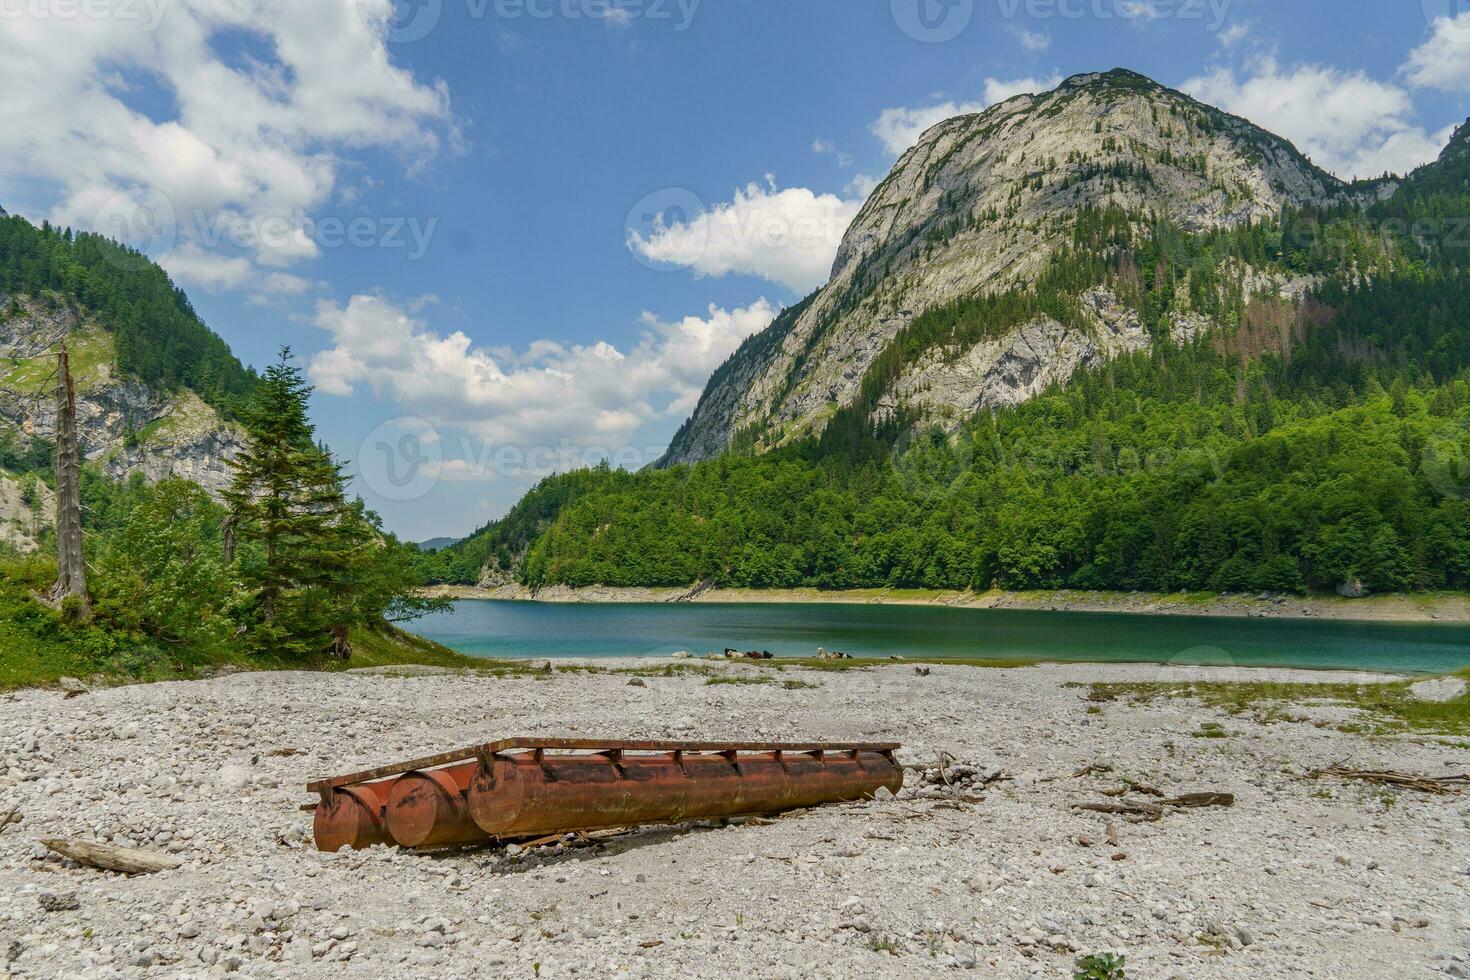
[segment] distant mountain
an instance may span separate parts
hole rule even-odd
[[[456,544],[461,539],[449,537],[439,537],[420,542],[416,545],[421,552],[436,552]]]
[[[551,584],[985,588],[1360,592],[1470,586],[1470,295],[1470,124],[1460,129],[1439,160],[1406,177],[1347,184],[1321,170],[1283,139],[1129,71],[1075,76],[1050,93],[1017,98],[929,129],[867,201],[841,245],[831,282],[750,339],[714,376],[660,468],[631,475],[602,468],[545,480],[504,518],[437,556],[446,580]]]
[[[1311,163],[1286,140],[1129,71],[1074,76],[1050,93],[1017,96],[978,114],[952,118],[928,130],[873,193],[845,235],[828,285],[751,340],[715,375],[692,417],[673,441],[666,464],[710,459],[739,442],[769,447],[821,431],[837,407],[851,403],[867,371],[901,332],[923,314],[975,293],[1034,288],[1092,211],[1117,208],[1170,221],[1186,233],[1201,234],[1274,218],[1286,210],[1362,202],[1372,191],[1350,187]],[[1036,318],[959,351],[911,350],[904,369],[889,380],[883,399],[921,404],[934,415],[961,418],[978,409],[1021,402],[1079,367],[1149,342],[1137,316],[1105,291],[1090,291],[1083,301],[1090,309],[1084,331],[1061,330]],[[1177,325],[1180,331],[1200,330],[1206,324],[1194,319]]]

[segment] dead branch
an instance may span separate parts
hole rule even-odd
[[[1446,796],[1458,794],[1461,786],[1470,784],[1470,775],[1451,775],[1439,777],[1419,776],[1389,771],[1365,771],[1352,769],[1337,764],[1310,774],[1311,778],[1320,778],[1328,776],[1345,780],[1353,780],[1407,789],[1434,795]]]

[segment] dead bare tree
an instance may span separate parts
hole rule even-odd
[[[53,592],[53,598],[60,603],[73,598],[80,603],[79,614],[84,618],[90,618],[91,604],[87,587],[81,519],[80,482],[80,454],[78,439],[74,388],[69,369],[69,357],[63,340],[58,351],[58,367],[56,443],[57,462],[56,523],[58,543],[58,580]]]

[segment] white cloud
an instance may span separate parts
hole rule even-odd
[[[1239,23],[1219,32],[1217,40],[1223,47],[1232,48],[1248,38],[1251,32],[1251,25],[1247,23]]]
[[[1012,27],[1011,32],[1024,49],[1031,52],[1040,52],[1048,49],[1052,40],[1048,34],[1041,32],[1035,32],[1019,27]]]
[[[865,202],[881,183],[881,179],[867,174],[858,174],[849,183],[845,189],[850,196]]]
[[[1428,41],[1411,53],[1404,69],[1407,78],[1412,85],[1430,87],[1458,94],[1470,87],[1470,11],[1466,11],[1453,18],[1442,16],[1433,21],[1433,35]]]
[[[612,27],[627,28],[631,23],[634,16],[631,10],[617,6],[610,6],[598,16]]]
[[[239,288],[249,280],[252,269],[250,261],[242,257],[220,255],[206,251],[191,243],[186,243],[163,256],[162,264],[171,277],[176,280],[190,283],[210,292]]]
[[[1186,81],[1182,88],[1192,96],[1245,117],[1264,128],[1289,139],[1324,168],[1344,178],[1380,176],[1384,171],[1402,174],[1438,156],[1451,132],[1431,134],[1414,121],[1415,108],[1407,91],[1396,85],[1377,81],[1362,73],[1309,64],[1283,71],[1272,58],[1264,58],[1252,64],[1243,78],[1227,67]]]
[[[842,150],[832,140],[817,139],[812,142],[812,152],[818,155],[829,155],[834,156],[839,166],[848,168],[854,161],[849,154]]]
[[[752,183],[736,191],[732,201],[715,206],[682,222],[656,225],[646,239],[639,231],[630,232],[628,247],[648,261],[692,269],[697,275],[718,277],[732,273],[754,275],[782,285],[803,294],[825,283],[845,232],[862,206],[862,200],[846,200],[834,194],[818,194],[806,188],[778,189],[773,177],[768,176],[765,184]]]
[[[141,0],[117,5],[114,17],[6,17],[0,43],[0,188],[44,176],[56,186],[53,199],[34,203],[56,220],[82,228],[96,228],[100,210],[121,197],[166,201],[176,228],[165,243],[178,245],[168,264],[182,277],[211,288],[233,288],[243,282],[238,261],[282,265],[314,256],[316,248],[293,234],[246,244],[213,242],[204,227],[223,218],[256,226],[272,219],[297,227],[331,196],[345,156],[372,147],[400,152],[412,166],[456,138],[445,88],[422,83],[392,63],[382,32],[394,0]],[[244,47],[250,54],[227,59],[220,48]],[[158,14],[157,30],[148,29],[152,13]]]
[[[1118,11],[1122,18],[1146,21],[1152,21],[1160,18],[1163,14],[1155,5],[1154,0],[1118,0]]]
[[[607,342],[571,346],[540,339],[520,353],[477,347],[463,331],[441,334],[411,313],[380,296],[357,295],[343,307],[326,301],[319,304],[315,324],[330,334],[334,346],[311,359],[310,377],[324,395],[350,396],[363,386],[436,424],[463,428],[497,444],[523,446],[574,443],[618,448],[650,421],[683,417],[692,410],[710,374],[749,336],[768,326],[779,310],[764,298],[742,309],[726,310],[711,306],[707,316],[665,322],[645,312],[639,342],[625,353]]]
[[[1050,91],[1062,83],[1061,75],[1054,74],[1048,77],[1029,77],[1007,80],[987,78],[985,82],[984,95],[987,104],[992,105],[1000,103],[1021,94],[1035,94]]]
[[[916,144],[923,133],[937,124],[957,116],[978,113],[993,105],[1020,94],[1045,92],[1059,85],[1062,78],[1055,76],[1046,80],[1032,77],[1009,80],[987,78],[984,85],[984,96],[982,100],[964,102],[948,101],[921,107],[885,109],[870,128],[891,155],[900,155]]]

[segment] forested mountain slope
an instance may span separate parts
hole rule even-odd
[[[1470,124],[1458,132],[1440,160],[1401,180],[1346,186],[1317,170],[1281,140],[1124,72],[1074,79],[1057,92],[937,126],[901,163],[848,234],[833,285],[786,315],[719,371],[671,457],[717,459],[635,474],[601,470],[550,479],[521,503],[514,536],[498,524],[444,553],[441,576],[464,581],[468,557],[487,558],[487,581],[513,574],[528,584],[685,585],[699,580],[747,586],[1273,590],[1470,587]],[[1003,192],[1017,210],[979,213],[929,241],[895,186],[923,198],[933,188],[911,173],[920,157],[977,153],[966,174],[1050,141],[1048,122],[1065,127],[1068,141],[1107,134],[1125,118],[1132,139],[1114,138],[1111,158],[1045,166]],[[872,353],[832,375],[843,380],[819,412],[805,416],[803,385],[750,380],[833,362],[796,329],[864,264],[883,273],[828,326],[857,323],[888,300],[920,310],[875,333]],[[1171,133],[1215,147],[1194,164],[1166,163],[1149,139]],[[735,425],[702,425],[720,405],[751,404],[748,392],[776,415],[726,413]],[[998,226],[1020,243],[1014,252],[962,244]],[[985,152],[962,142],[1011,125]],[[1036,194],[1069,202],[1052,213],[1034,210]]]
[[[102,237],[33,225],[19,216],[0,216],[0,542],[24,549],[32,548],[50,519],[47,487],[53,466],[51,441],[55,431],[55,357],[46,356],[64,339],[69,350],[78,403],[79,434],[85,458],[106,475],[118,479],[138,472],[151,482],[173,475],[187,478],[218,494],[229,482],[228,460],[240,449],[240,432],[228,419],[256,379],[233,355],[223,341],[201,322],[183,292],[173,285],[164,271],[141,254]]]

